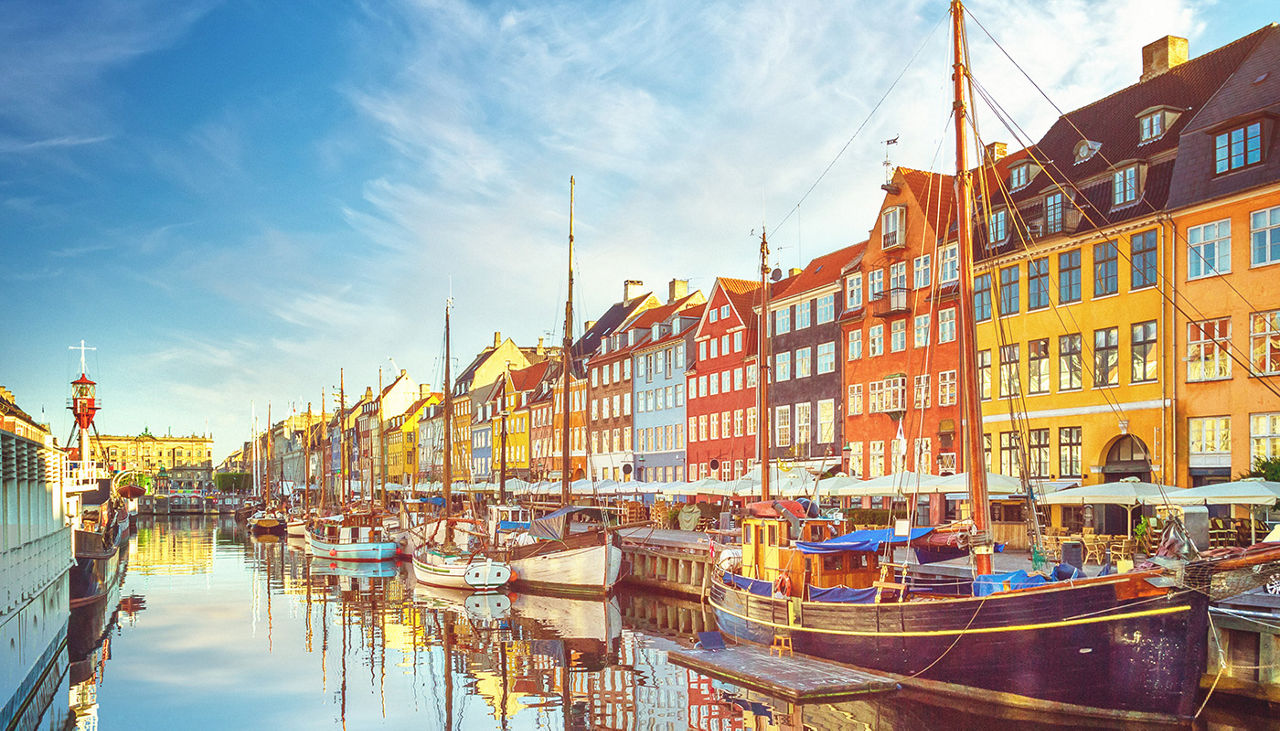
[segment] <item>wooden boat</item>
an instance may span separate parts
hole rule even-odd
[[[247,518],[247,526],[254,535],[286,535],[286,520],[283,515],[273,511],[261,511]]]
[[[305,518],[301,516],[289,516],[286,521],[286,535],[291,538],[305,537],[307,533],[307,522]]]
[[[382,528],[380,515],[368,513],[361,513],[317,519],[308,528],[308,540],[314,554],[322,558],[326,557],[339,561],[389,561],[395,559],[396,545]]]
[[[601,596],[610,593],[621,577],[622,553],[615,533],[598,524],[585,530],[575,531],[571,519],[576,516],[588,516],[599,522],[602,518],[598,509],[569,506],[532,521],[528,531],[517,535],[516,540],[506,549],[505,557],[513,572],[513,586],[520,590],[551,593],[572,596]]]
[[[478,554],[453,553],[430,548],[426,548],[414,553],[412,561],[417,582],[428,585],[452,589],[489,591],[503,587],[511,579],[512,571],[505,562]]]

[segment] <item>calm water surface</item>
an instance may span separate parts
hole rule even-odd
[[[667,662],[665,649],[714,623],[698,604],[625,592],[606,602],[515,595],[487,600],[417,586],[403,567],[349,568],[310,556],[299,541],[258,542],[227,517],[140,518],[115,625],[85,668],[89,678],[71,688],[80,729],[264,728],[285,729],[577,729],[811,729],[1030,728],[1026,720],[993,718],[899,693],[860,702],[796,707],[707,678]],[[1259,728],[1274,721],[1264,717],[1229,718],[1220,712],[1208,728]]]

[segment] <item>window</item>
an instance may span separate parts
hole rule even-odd
[[[723,334],[720,339],[720,349],[721,355],[727,355],[731,352],[730,347],[730,336],[727,334]]]
[[[862,384],[851,384],[847,387],[848,403],[848,413],[851,415],[861,415],[863,412],[863,388]]]
[[[1028,447],[1027,451],[1029,476],[1033,478],[1047,478],[1050,474],[1050,436],[1048,427],[1040,429],[1029,429],[1028,434]]]
[[[1137,199],[1137,166],[1130,166],[1116,171],[1113,175],[1113,206],[1117,206],[1130,203]]]
[[[1032,260],[1027,264],[1028,300],[1028,311],[1044,308],[1050,305],[1049,288],[1048,259],[1047,257]]]
[[[950,406],[955,405],[957,396],[957,371],[953,370],[939,372],[938,387],[939,387],[938,402],[938,406]]]
[[[1280,374],[1280,309],[1264,312],[1250,314],[1250,359],[1252,373],[1257,376]]]
[[[597,387],[599,384],[598,376],[599,372],[599,368],[592,368],[591,371],[591,387]]]
[[[1095,330],[1094,357],[1094,387],[1100,387],[1118,385],[1118,327]]]
[[[933,472],[932,458],[931,439],[927,437],[922,438],[917,438],[914,443],[914,459],[913,466],[916,471],[926,474]]]
[[[856,360],[862,358],[862,330],[851,330],[848,335],[847,360]]]
[[[719,395],[719,388],[720,380],[717,375],[713,373],[707,376],[709,389],[707,393],[710,395]]]
[[[1050,389],[1049,364],[1049,343],[1048,338],[1032,340],[1028,344],[1028,394],[1039,394],[1048,393]]]
[[[1251,462],[1255,462],[1259,459],[1268,459],[1280,456],[1280,411],[1269,413],[1250,414],[1250,438]]]
[[[698,343],[699,349],[699,360],[705,360],[708,358],[707,341],[703,340]]]
[[[862,273],[852,273],[846,280],[846,308],[852,310],[862,307]]]
[[[848,472],[851,476],[860,477],[863,473],[863,442],[850,442]]]
[[[1094,246],[1094,297],[1099,297],[1114,294],[1118,291],[1118,248],[1115,242],[1103,242]]]
[[[903,227],[904,209],[900,207],[894,207],[886,210],[882,215],[882,225],[881,229],[882,249],[889,249],[894,248],[905,243],[905,233]]]
[[[719,308],[721,320],[729,318],[730,307],[728,304],[724,304]]]
[[[1020,268],[1016,265],[1000,269],[1000,315],[1003,316],[1018,313],[1020,304],[1020,289],[1019,284]]]
[[[742,367],[738,367],[733,370],[733,386],[734,390],[742,390],[744,387],[744,375]]]
[[[1059,254],[1058,262],[1059,276],[1059,304],[1066,304],[1081,301],[1081,255],[1079,249]]]
[[[954,307],[939,311],[938,336],[939,343],[945,343],[954,341],[956,337],[956,311]]]
[[[988,242],[992,245],[998,244],[1004,241],[1006,237],[1006,211],[1000,210],[992,213],[988,218]]]
[[[719,342],[717,338],[712,338],[709,342],[709,358],[714,359],[719,357]]]
[[[775,311],[775,319],[774,335],[783,334],[790,332],[790,307],[785,307]]]
[[[882,296],[884,289],[884,269],[877,269],[872,271],[868,275],[868,300],[873,301],[878,299]]]
[[[721,372],[720,377],[720,387],[721,393],[730,393],[732,386],[731,375],[731,371],[727,370]]]
[[[795,320],[793,329],[798,330],[809,327],[811,323],[812,301],[803,301],[795,306]]]
[[[1161,136],[1164,132],[1163,121],[1164,123],[1164,112],[1156,112],[1145,116],[1140,119],[1140,140],[1143,142],[1151,141]]]
[[[703,414],[698,416],[698,441],[706,441],[708,437],[707,434],[707,415]]]
[[[1231,363],[1228,351],[1231,334],[1231,323],[1228,317],[1188,323],[1187,381],[1204,381],[1231,378]]]
[[[1082,388],[1082,337],[1079,333],[1059,336],[1059,390],[1073,390]]]
[[[775,407],[775,440],[777,446],[790,446],[791,442],[791,410],[789,405],[784,405]]]
[[[1017,432],[1001,432],[999,436],[1000,448],[999,457],[1000,461],[999,470],[1001,474],[1017,477],[1021,477],[1021,466],[1019,456],[1020,451],[1019,436]]]
[[[775,354],[775,369],[773,382],[778,382],[785,381],[790,379],[791,363],[791,352],[783,352]]]
[[[834,321],[835,317],[835,294],[827,294],[816,299],[816,320],[818,324],[828,323]]]
[[[734,411],[734,436],[738,437],[743,436],[744,430],[744,412],[741,408]]]
[[[1060,193],[1052,193],[1045,197],[1045,232],[1048,234],[1061,232],[1063,228],[1063,195]]]
[[[989,399],[991,391],[990,387],[991,383],[991,350],[983,350],[976,353],[976,358],[978,373],[978,388],[981,399]]]
[[[714,413],[709,416],[709,438],[712,440],[716,440],[720,438],[720,421]]]
[[[1019,348],[1017,344],[1000,347],[1000,371],[999,394],[1002,397],[1016,396],[1021,394],[1019,366]]]
[[[1215,136],[1215,172],[1219,174],[1224,173],[1257,163],[1261,160],[1261,122],[1255,122]]]
[[[973,283],[974,293],[974,307],[975,319],[980,322],[991,319],[991,277],[988,273],[974,277]]]
[[[755,364],[746,366],[746,388],[755,388],[757,383],[757,369]]]
[[[710,323],[715,323],[718,319],[718,308],[711,308],[708,312],[708,319]]]
[[[920,348],[928,346],[930,333],[930,314],[916,315],[914,321],[914,330],[913,347]]]
[[[1223,220],[1198,226],[1189,227],[1187,231],[1188,257],[1188,280],[1230,272],[1230,219]]]
[[[804,378],[810,376],[812,367],[811,356],[812,351],[810,347],[805,347],[795,350],[795,369],[794,378]]]
[[[881,381],[873,381],[870,385],[867,411],[871,413],[877,413],[899,411],[905,411],[907,407],[906,396],[906,376],[892,376]]]
[[[929,374],[921,374],[914,377],[914,397],[913,402],[914,408],[919,409],[928,408],[930,404],[930,397],[931,391]]]
[[[1231,451],[1230,416],[1218,416],[1216,417],[1190,418],[1188,422],[1189,444],[1193,462],[1195,455],[1222,454],[1229,455]]]
[[[1029,177],[1030,165],[1019,165],[1010,170],[1008,185],[1010,190],[1015,190],[1025,186],[1029,181]]]
[[[958,245],[952,244],[942,248],[939,253],[939,282],[942,284],[959,281],[959,270]]]
[[[1156,344],[1157,332],[1155,320],[1132,324],[1131,357],[1131,383],[1148,382],[1157,380],[1157,361]]]
[[[819,344],[817,350],[817,373],[820,374],[834,373],[835,369],[835,341]]]
[[[869,327],[868,346],[868,355],[872,357],[882,355],[884,351],[883,334],[883,325],[879,324]]]
[[[890,277],[889,288],[895,290],[905,290],[907,286],[907,275],[906,271],[907,263],[904,261],[891,264],[890,269]]]
[[[1154,285],[1157,277],[1157,261],[1156,230],[1151,230],[1133,235],[1130,240],[1131,248],[1131,289],[1137,289]]]
[[[755,406],[747,408],[747,435],[755,435],[757,430],[757,412]]]
[[[1280,206],[1268,209],[1251,213],[1251,256],[1252,266],[1258,266],[1280,262]]]
[[[1058,431],[1059,435],[1059,477],[1082,477],[1082,428],[1078,426],[1072,427],[1060,427]]]
[[[884,448],[884,441],[872,441],[869,448],[870,456],[869,463],[868,477],[878,477],[885,475]]]
[[[916,257],[913,261],[913,285],[915,289],[927,288],[930,284],[931,274],[931,254],[926,254]]]
[[[733,348],[734,352],[741,352],[743,345],[743,332],[740,330],[733,332]]]
[[[795,404],[795,413],[794,428],[795,438],[794,440],[796,445],[807,445],[811,443],[811,403],[804,402]]]
[[[906,349],[906,319],[900,319],[890,324],[891,332],[891,337],[890,346],[891,352],[900,352]]]

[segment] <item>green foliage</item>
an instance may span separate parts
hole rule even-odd
[[[247,473],[216,473],[214,476],[214,483],[216,488],[220,491],[234,493],[247,493],[251,492],[252,484],[252,476]]]
[[[886,526],[890,525],[891,511],[884,509],[875,509],[849,508],[844,511],[845,520],[854,525],[869,525]],[[898,517],[905,517],[899,513]]]
[[[1250,471],[1240,476],[1243,477],[1259,477],[1271,481],[1280,481],[1280,457],[1264,458],[1260,457],[1255,460]]]

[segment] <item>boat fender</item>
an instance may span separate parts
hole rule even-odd
[[[328,554],[332,557],[336,557],[336,549],[330,549]]]
[[[511,569],[509,575],[509,582],[513,583],[519,580],[519,577],[517,573],[514,569]]]
[[[775,580],[773,588],[775,595],[791,596],[791,582],[788,574],[783,573]]]

